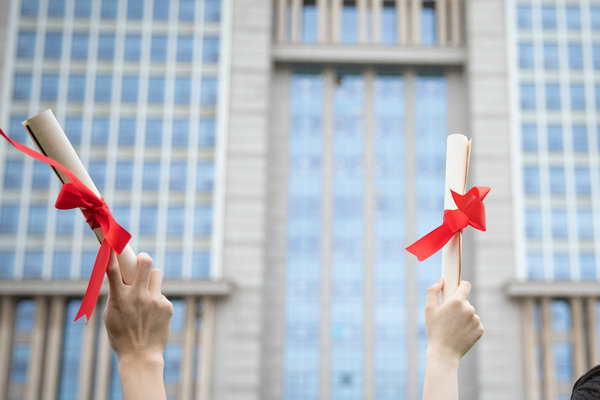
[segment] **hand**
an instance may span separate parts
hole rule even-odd
[[[459,361],[479,339],[483,334],[484,330],[479,317],[475,312],[474,308],[467,299],[471,286],[469,282],[461,281],[459,286],[453,295],[443,304],[439,305],[439,294],[445,282],[441,280],[428,288],[427,300],[425,310],[427,336],[428,342],[427,355],[441,358],[454,363]]]
[[[106,308],[103,316],[110,343],[118,358],[120,367],[122,363],[128,363],[136,364],[148,362],[164,364],[162,356],[167,343],[170,329],[170,321],[173,311],[173,307],[169,300],[161,294],[162,272],[157,269],[152,270],[153,260],[145,253],[140,253],[137,257],[137,264],[132,285],[125,285],[122,279],[115,254],[112,253],[107,272],[109,284],[109,294]]]

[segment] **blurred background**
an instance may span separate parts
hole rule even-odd
[[[4,0],[0,2],[0,126],[14,139],[33,145],[20,122],[51,107],[119,222],[133,234],[133,249],[148,252],[165,274],[164,292],[175,303],[170,341],[165,353],[168,399],[233,400],[396,400],[421,398],[426,343],[423,311],[426,288],[440,277],[440,255],[420,263],[403,248],[442,222],[446,134],[463,133],[473,138],[469,184],[493,188],[486,200],[488,232],[464,231],[463,277],[473,282],[472,298],[487,332],[460,365],[461,399],[568,399],[573,380],[599,361],[600,287],[596,261],[600,255],[600,77],[600,0]],[[101,317],[105,287],[91,322],[74,321],[99,246],[78,211],[56,211],[53,206],[60,186],[47,165],[33,161],[10,147],[0,144],[0,399],[121,399],[116,360],[108,344]]]

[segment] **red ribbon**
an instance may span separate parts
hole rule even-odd
[[[64,183],[58,195],[55,205],[56,209],[67,209],[80,208],[87,222],[92,229],[101,228],[104,238],[101,244],[83,300],[74,321],[85,315],[87,324],[94,310],[110,257],[111,249],[120,254],[131,238],[130,234],[116,222],[103,198],[96,195],[68,169],[56,161],[21,144],[11,139],[0,128],[0,134],[20,151],[61,171],[68,177],[71,183]]]
[[[444,211],[443,223],[438,227],[405,249],[415,255],[420,262],[428,258],[439,250],[452,238],[454,234],[462,230],[469,225],[477,229],[484,231],[486,230],[485,215],[485,208],[483,201],[491,189],[487,187],[473,187],[468,192],[463,195],[457,193],[451,190],[451,194],[458,209],[448,209]]]

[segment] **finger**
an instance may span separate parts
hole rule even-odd
[[[454,294],[454,296],[458,297],[461,301],[467,298],[471,290],[471,284],[467,281],[461,281],[459,285]]]
[[[430,308],[433,307],[437,306],[439,303],[439,294],[442,289],[444,284],[444,280],[440,279],[439,281],[429,287],[427,291],[426,307]]]
[[[135,276],[133,285],[139,290],[148,290],[148,286],[153,263],[152,258],[146,253],[141,252],[137,257],[137,264]]]
[[[124,284],[122,278],[115,253],[111,251],[109,262],[106,273],[108,277],[109,287],[109,295],[113,298],[118,297],[123,289]]]
[[[148,288],[151,295],[154,296],[160,296],[161,294],[162,276],[162,271],[158,269],[155,269],[151,271],[150,275]]]

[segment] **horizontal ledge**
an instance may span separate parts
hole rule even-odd
[[[0,295],[17,295],[20,296],[47,295],[78,296],[82,298],[87,287],[87,281],[79,280],[37,280],[0,280]],[[233,289],[232,283],[222,280],[163,280],[162,293],[168,296],[184,296],[188,295],[201,296],[226,296],[232,293]],[[107,295],[108,291],[108,285],[106,279],[101,289],[101,294]]]
[[[596,281],[575,282],[571,281],[560,282],[540,281],[512,281],[506,284],[505,289],[508,296],[517,298],[528,297],[600,297],[600,284]]]
[[[439,47],[405,46],[401,47],[380,45],[353,45],[331,44],[277,44],[272,47],[272,57],[276,63],[306,63],[319,64],[328,63],[351,64],[409,65],[452,66],[463,66],[466,61],[466,50],[461,47]]]

